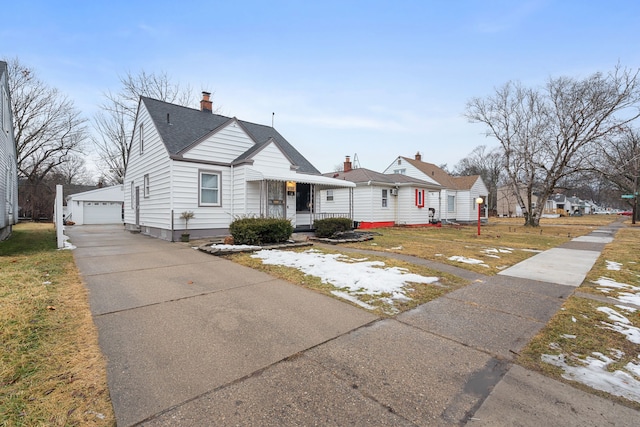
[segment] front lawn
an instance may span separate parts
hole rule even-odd
[[[52,224],[26,223],[15,226],[13,234],[9,239],[0,243],[0,335],[2,346],[0,353],[0,426],[95,426],[116,425],[106,382],[106,364],[97,344],[97,333],[89,310],[86,290],[81,280],[70,251],[56,249],[55,233]]]
[[[523,226],[523,218],[506,218],[494,219],[481,226],[481,235],[477,236],[477,225],[430,227],[397,227],[374,229],[377,234],[372,241],[348,244],[346,246],[361,249],[400,253],[426,259],[458,266],[483,274],[492,275],[540,252],[560,245],[576,237],[587,234],[599,227],[615,221],[616,217],[591,215],[587,217],[569,217],[554,219],[543,218],[540,227],[534,228]]]

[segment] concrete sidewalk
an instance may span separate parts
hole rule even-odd
[[[579,275],[588,273],[593,261],[570,265],[572,280],[560,274],[568,267],[556,271],[557,283],[526,278],[526,270],[537,271],[535,263],[492,277],[463,273],[473,284],[391,319],[381,319],[345,303],[286,283],[267,275],[183,246],[124,232],[120,227],[86,226],[66,229],[76,249],[75,258],[89,289],[91,306],[103,351],[108,360],[109,386],[118,425],[360,425],[459,425],[469,423],[485,425],[575,425],[633,425],[640,413],[512,365],[513,357],[548,320],[572,292]],[[592,239],[613,237],[614,226],[591,234],[592,240],[579,239],[560,249],[600,253],[605,243]]]

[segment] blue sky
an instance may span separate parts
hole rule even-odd
[[[275,111],[275,127],[322,172],[330,172],[348,156],[356,154],[361,166],[382,172],[398,155],[412,156],[419,150],[426,161],[451,167],[479,145],[496,146],[495,141],[484,137],[482,125],[468,123],[464,116],[466,102],[472,97],[490,95],[494,88],[514,79],[531,86],[541,85],[550,76],[584,77],[596,71],[609,72],[617,63],[630,68],[640,68],[640,1],[589,1],[585,0],[485,1],[348,1],[154,1],[83,1],[52,1],[4,2],[0,31],[0,58],[18,57],[23,64],[33,67],[41,78],[70,97],[89,119],[95,113],[105,91],[118,91],[118,76],[130,71],[167,72],[175,82],[191,86],[198,95],[203,90],[214,92],[214,101],[224,115],[269,125]]]

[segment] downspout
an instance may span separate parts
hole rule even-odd
[[[393,198],[391,194],[389,194],[389,197],[394,200],[394,225],[398,225],[398,204],[399,196],[397,195],[394,197]],[[396,189],[396,195],[398,192],[398,186],[393,187]]]
[[[173,191],[170,191],[170,216],[171,214],[170,222],[171,242],[175,242],[174,233],[174,204]],[[170,188],[173,190],[174,183],[173,176],[174,176],[173,171],[173,167],[174,161],[170,159],[169,164],[170,170],[169,174],[170,180]]]
[[[234,166],[233,163],[230,167],[231,177],[230,202],[231,206],[230,212],[231,220],[232,222],[234,219],[234,205],[235,201],[234,196],[235,178],[234,171]]]

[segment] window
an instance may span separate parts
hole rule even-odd
[[[388,205],[388,189],[382,189],[382,207],[387,207]]]
[[[415,192],[415,205],[419,208],[423,208],[425,205],[425,192],[424,190],[416,189]]]
[[[396,174],[400,174],[405,175],[406,173],[406,169],[402,168],[404,169],[395,169],[394,172]]]
[[[333,201],[334,199],[334,197],[333,190],[327,190],[326,193],[326,200],[329,201]]]
[[[448,195],[447,198],[447,207],[448,212],[455,212],[455,196],[453,195]]]
[[[149,174],[145,174],[144,177],[144,183],[143,187],[144,195],[145,198],[148,198],[150,193],[149,176]]]
[[[200,190],[199,194],[200,196],[199,205],[220,206],[220,182],[221,172],[206,172],[200,171],[200,185],[199,183]]]
[[[144,151],[144,125],[142,122],[139,127],[139,142],[140,154],[142,155]]]

